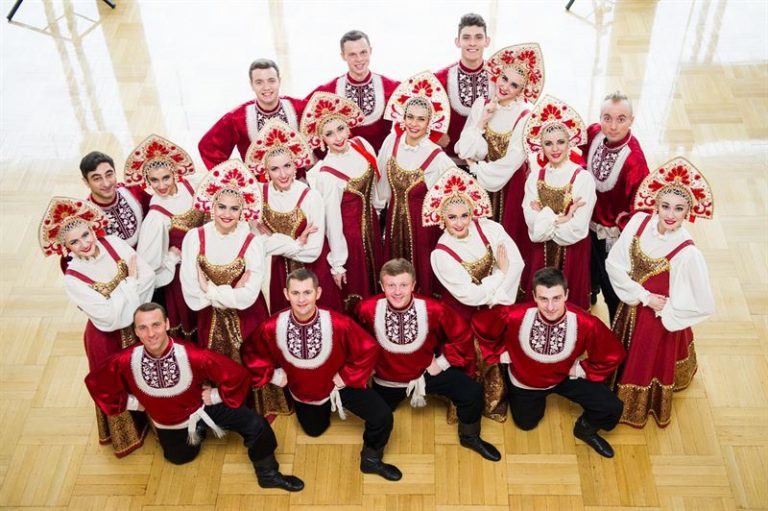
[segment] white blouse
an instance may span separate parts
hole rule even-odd
[[[551,208],[545,207],[539,211],[532,210],[530,203],[534,200],[538,200],[537,182],[539,173],[538,169],[532,170],[525,183],[525,192],[522,206],[531,241],[538,243],[552,240],[561,246],[569,246],[587,237],[589,230],[589,224],[596,201],[596,196],[594,179],[591,174],[582,169],[577,176],[573,184],[571,194],[574,201],[578,198],[584,201],[585,205],[576,210],[571,220],[559,225],[555,223],[558,216]],[[553,170],[548,163],[545,169],[544,179],[547,185],[560,188],[567,185],[570,181],[574,172],[581,167],[567,159],[559,168]]]
[[[328,172],[319,172],[324,165],[335,169],[352,179],[360,178],[369,168],[369,161],[349,145],[344,153],[329,153],[312,168],[307,174],[307,180],[312,188],[319,192],[323,200],[325,217],[325,234],[328,240],[330,251],[327,258],[332,274],[341,274],[346,272],[345,266],[348,256],[348,246],[343,230],[343,221],[341,213],[341,203],[347,182]],[[365,139],[359,138],[370,155],[375,155],[375,151]],[[372,201],[376,193],[375,185],[372,189]]]
[[[469,166],[470,172],[476,176],[480,186],[491,192],[500,191],[527,159],[523,144],[524,127],[533,107],[528,101],[514,101],[505,106],[499,105],[495,113],[488,122],[488,127],[493,131],[501,134],[506,133],[514,127],[513,131],[510,137],[506,153],[502,158],[492,162],[485,161],[488,154],[488,145],[483,135],[485,130],[479,127],[485,105],[485,99],[481,97],[477,99],[473,105],[469,116],[459,139],[455,145],[455,150],[461,159],[472,159],[478,162]],[[525,109],[529,112],[521,117]]]
[[[391,189],[387,174],[387,164],[393,153],[396,138],[396,134],[393,130],[384,141],[377,158],[379,168],[381,172],[381,177],[376,186],[376,193],[374,197],[374,207],[378,210],[383,209],[391,199]],[[421,165],[438,146],[426,136],[422,138],[416,146],[411,146],[406,143],[406,136],[404,133],[399,142],[397,162],[402,169],[415,170]],[[441,150],[425,169],[424,174],[424,180],[427,188],[433,186],[447,169],[455,165],[451,159]]]
[[[677,253],[670,261],[669,280],[669,295],[668,300],[662,311],[656,313],[668,331],[678,331],[702,322],[714,312],[714,300],[709,279],[707,265],[699,249],[695,246],[688,246]],[[648,304],[651,293],[639,283],[631,279],[628,272],[631,268],[631,242],[647,213],[640,212],[634,215],[609,253],[606,262],[606,269],[614,290],[621,301],[629,305]],[[658,216],[654,214],[640,237],[640,247],[647,256],[654,258],[664,257],[682,243],[692,238],[684,227],[661,235],[657,228]]]
[[[265,251],[267,256],[278,255],[304,263],[312,263],[318,258],[322,250],[325,234],[325,221],[323,201],[319,193],[315,190],[310,189],[300,207],[306,218],[307,223],[316,226],[318,230],[308,236],[307,243],[302,246],[298,241],[285,234],[275,233],[268,235],[258,235],[264,242]],[[271,183],[269,186],[268,197],[270,209],[277,212],[286,213],[294,209],[303,191],[309,187],[304,183],[295,180],[287,191],[278,191]]]
[[[515,243],[500,224],[482,217],[479,222],[481,228],[491,246],[495,257],[499,245],[505,245],[510,267],[505,275],[496,264],[491,274],[483,279],[480,284],[475,284],[467,270],[446,251],[439,249],[433,250],[431,254],[431,264],[433,271],[443,286],[461,303],[472,306],[486,305],[490,306],[499,304],[506,305],[513,304],[516,299],[524,262]],[[465,261],[474,261],[486,255],[486,248],[473,221],[469,227],[469,235],[461,240],[444,231],[438,242],[447,246]]]
[[[96,328],[104,332],[110,332],[132,325],[134,312],[138,306],[151,300],[153,294],[155,277],[152,268],[139,256],[137,260],[137,277],[128,277],[121,281],[107,298],[76,277],[65,274],[64,283],[65,291],[72,300],[88,317]],[[109,282],[117,275],[117,265],[101,242],[97,241],[99,253],[96,257],[84,259],[74,256],[68,265],[68,269],[74,270],[97,282]],[[126,242],[114,235],[104,237],[128,266],[136,252]]]
[[[196,311],[201,310],[208,306],[244,310],[253,305],[257,300],[264,278],[264,250],[261,239],[256,235],[250,243],[244,255],[245,269],[252,273],[244,286],[236,289],[229,285],[218,285],[208,282],[208,291],[204,293],[200,287],[198,277],[198,265],[197,258],[200,252],[198,229],[193,229],[188,232],[183,240],[180,277],[184,298],[189,308]],[[233,232],[228,234],[220,234],[212,220],[203,225],[206,246],[205,257],[212,264],[228,264],[235,260],[243,245],[250,230],[247,223],[240,221]]]
[[[180,257],[169,251],[169,233],[171,225],[171,219],[163,213],[150,209],[142,224],[136,251],[153,269],[155,273],[155,288],[164,287],[170,283],[175,273],[176,266],[181,261]],[[175,216],[184,213],[193,207],[194,198],[183,184],[178,183],[176,195],[169,197],[161,197],[156,194],[151,197],[150,206],[154,205],[161,206]]]

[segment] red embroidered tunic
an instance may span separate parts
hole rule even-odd
[[[349,317],[329,310],[318,308],[314,317],[306,323],[298,323],[289,309],[274,315],[262,324],[254,335],[245,342],[243,348],[243,362],[252,373],[254,387],[261,387],[272,380],[276,371],[284,371],[287,377],[287,386],[294,398],[301,402],[313,404],[325,403],[334,387],[333,376],[338,373],[346,385],[355,388],[365,388],[371,375],[380,351],[377,342]]]
[[[541,317],[535,304],[523,304],[497,307],[475,313],[472,322],[472,328],[478,340],[482,356],[488,365],[503,362],[509,362],[508,373],[513,384],[519,387],[533,389],[545,389],[553,387],[567,378],[572,366],[581,377],[598,382],[611,376],[625,356],[625,350],[612,332],[596,317],[568,303],[565,315],[553,324]]]
[[[375,368],[375,380],[406,386],[408,382],[421,376],[432,361],[433,355],[444,368],[448,365],[462,369],[469,374],[473,374],[475,367],[475,358],[472,333],[468,323],[460,316],[437,300],[421,296],[415,295],[409,306],[401,311],[390,308],[383,293],[360,302],[357,311],[357,318],[364,328],[376,338],[382,350]]]

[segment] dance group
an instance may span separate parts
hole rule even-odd
[[[84,156],[79,167],[91,193],[87,200],[54,197],[40,225],[40,243],[46,255],[60,255],[66,292],[88,318],[84,338],[90,370],[85,382],[96,403],[99,438],[122,457],[140,446],[151,422],[167,460],[178,464],[193,460],[206,434],[234,430],[242,436],[260,485],[298,492],[304,482],[278,471],[275,436],[265,416],[294,413],[305,434],[319,437],[329,426],[332,412],[355,414],[365,421],[360,470],[397,481],[403,474],[381,458],[393,427],[393,410],[408,397],[413,407],[425,407],[427,394],[447,400],[449,422],[458,422],[459,444],[497,462],[500,452],[480,437],[481,415],[504,422],[508,406],[516,426],[529,431],[542,419],[548,394],[560,394],[584,408],[572,432],[602,456],[613,457],[613,448],[597,431],[610,430],[619,422],[642,428],[650,414],[661,427],[670,422],[673,392],[687,387],[697,369],[691,327],[713,314],[714,304],[705,261],[682,223],[713,216],[712,192],[704,176],[687,160],[677,157],[650,173],[639,143],[630,130],[634,117],[629,99],[618,91],[605,98],[598,123],[588,127],[567,103],[543,95],[544,67],[538,44],[509,45],[483,60],[490,41],[480,15],[462,16],[456,40],[462,59],[435,74],[426,71],[399,83],[368,71],[371,47],[366,34],[353,30],[341,38],[341,54],[350,72],[318,88],[305,101],[279,96],[279,67],[269,59],[256,60],[248,70],[256,98],[225,114],[202,138],[198,148],[208,171],[196,172],[188,152],[153,134],[128,155],[121,184],[111,157],[96,151]],[[609,308],[611,328],[587,311],[600,290]],[[236,147],[242,159],[229,159]]]

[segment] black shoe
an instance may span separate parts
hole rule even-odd
[[[361,456],[360,469],[362,473],[374,474],[378,475],[389,481],[399,481],[402,477],[402,473],[396,466],[382,462],[383,449],[378,450],[364,446],[361,452]]]
[[[253,463],[256,473],[259,486],[263,488],[277,488],[292,492],[298,492],[304,488],[304,482],[296,476],[281,474],[278,470],[279,466],[273,454]]]
[[[461,445],[478,453],[485,459],[495,462],[501,460],[501,455],[497,449],[491,444],[480,438],[480,421],[471,424],[459,423],[459,437]]]
[[[603,457],[610,458],[614,457],[614,451],[609,442],[596,433],[598,429],[588,424],[583,417],[580,417],[575,424],[573,432],[575,437],[583,441]]]

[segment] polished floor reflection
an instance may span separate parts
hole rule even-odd
[[[768,4],[762,0],[662,1],[577,0],[567,13],[564,1],[413,2],[285,1],[119,0],[114,12],[98,0],[26,0],[11,23],[0,23],[0,244],[2,297],[0,317],[0,506],[82,510],[143,509],[451,510],[486,509],[768,509],[768,186]],[[338,53],[338,37],[356,27],[372,36],[372,69],[398,79],[457,60],[454,38],[459,15],[474,9],[488,20],[491,49],[532,40],[541,43],[546,65],[546,92],[567,100],[588,120],[595,121],[603,95],[618,88],[629,94],[635,103],[635,130],[653,167],[677,155],[688,157],[706,174],[715,191],[715,220],[690,226],[708,261],[717,302],[716,316],[696,329],[699,371],[691,387],[677,396],[672,423],[667,429],[620,427],[609,436],[618,453],[613,461],[600,459],[570,435],[575,407],[553,398],[546,419],[531,433],[487,422],[486,435],[506,454],[502,464],[485,463],[460,448],[439,404],[425,410],[399,409],[389,453],[406,475],[401,483],[387,484],[356,471],[361,423],[355,419],[334,424],[328,435],[315,440],[301,433],[292,417],[276,420],[280,462],[307,481],[306,491],[291,495],[258,489],[245,453],[235,435],[207,443],[198,462],[180,468],[165,463],[154,440],[122,461],[97,444],[91,402],[81,381],[87,370],[81,339],[84,317],[65,297],[57,263],[43,258],[36,242],[37,223],[51,195],[85,195],[77,167],[81,155],[97,148],[121,161],[132,147],[151,132],[166,136],[188,150],[202,167],[195,147],[201,135],[225,112],[252,97],[246,73],[249,61],[261,56],[277,59],[283,74],[282,93],[301,97],[346,69]],[[1,0],[0,11],[9,12],[13,1]]]

